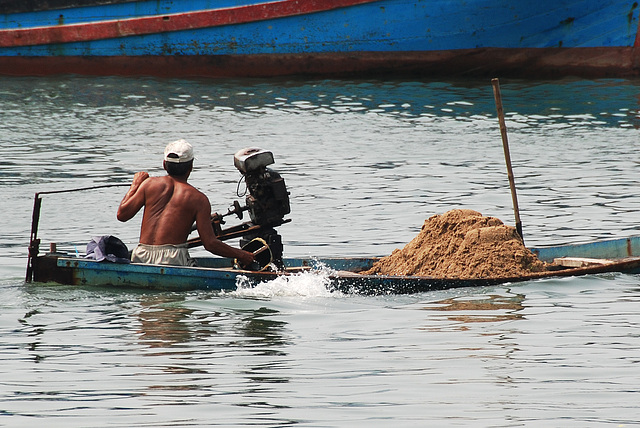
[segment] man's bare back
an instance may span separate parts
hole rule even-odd
[[[182,244],[186,242],[192,226],[196,219],[198,211],[206,210],[210,205],[207,197],[188,183],[168,176],[149,178],[145,172],[136,174],[131,188],[133,192],[128,193],[118,211],[118,220],[127,221],[132,217],[131,213],[135,209],[134,216],[144,205],[144,211],[140,235],[140,243],[151,245]],[[136,182],[140,183],[136,189]],[[208,215],[210,220],[210,207]]]
[[[117,219],[124,222],[131,219],[144,207],[140,236],[140,244],[151,245],[181,245],[186,243],[193,224],[195,221],[199,235],[206,250],[220,256],[236,258],[244,265],[249,265],[253,260],[253,253],[234,248],[220,241],[215,235],[211,222],[211,206],[208,197],[187,182],[191,170],[182,176],[170,175],[150,178],[148,172],[139,172],[135,174],[130,188],[120,204],[117,214]]]

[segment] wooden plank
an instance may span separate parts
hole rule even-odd
[[[575,257],[561,257],[553,260],[553,264],[566,267],[570,267],[574,268],[594,266],[602,266],[612,264],[616,262],[614,260],[604,259],[587,258]]]

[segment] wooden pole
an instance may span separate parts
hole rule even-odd
[[[30,237],[30,241],[28,251],[28,257],[25,281],[28,283],[32,282],[33,276],[33,266],[39,253],[39,241],[37,238],[37,234],[42,200],[39,193],[35,193]]]
[[[517,231],[524,243],[522,228],[522,224],[520,218],[514,177],[512,169],[509,147],[507,135],[507,130],[504,117],[504,112],[502,104],[499,80],[495,77],[492,82],[497,111],[502,139],[503,147],[511,192],[513,206],[515,217],[515,225]]]

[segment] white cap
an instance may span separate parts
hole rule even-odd
[[[194,155],[193,148],[185,139],[181,139],[176,141],[169,143],[166,147],[164,151],[164,160],[168,162],[177,163],[183,163],[188,162],[194,159]]]

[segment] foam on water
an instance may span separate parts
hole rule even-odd
[[[246,276],[239,276],[237,280],[237,290],[230,293],[233,297],[248,298],[296,297],[339,297],[343,295],[340,291],[333,290],[330,278],[331,271],[326,268],[321,268],[316,270],[298,273],[292,275],[280,276],[273,280],[256,284],[252,283]]]

